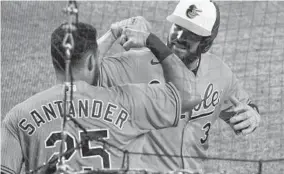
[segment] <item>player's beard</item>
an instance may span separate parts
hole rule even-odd
[[[199,53],[198,48],[195,52],[191,52],[189,51],[190,49],[190,45],[185,45],[184,47],[186,48],[182,49],[181,49],[176,46],[177,42],[174,40],[170,42],[169,43],[169,39],[167,39],[167,46],[172,50],[174,54],[178,56],[183,62],[185,65],[189,65],[193,63],[193,62],[199,58],[200,58],[200,51]]]

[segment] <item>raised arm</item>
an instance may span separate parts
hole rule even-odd
[[[182,112],[184,112],[192,110],[194,106],[201,102],[201,97],[198,93],[196,89],[196,85],[195,78],[194,74],[190,71],[176,55],[172,53],[170,49],[155,35],[151,33],[136,30],[128,28],[124,28],[121,38],[121,43],[126,50],[129,50],[130,48],[147,47],[151,50],[153,54],[157,57],[161,64],[163,69],[166,82],[170,82],[174,84],[178,91],[181,97],[182,105]]]
[[[97,40],[98,44],[99,56],[101,58],[103,58],[110,49],[117,39],[119,39],[123,30],[123,28],[128,27],[135,28],[133,29],[138,29],[145,32],[150,31],[151,27],[148,21],[146,19],[141,16],[135,16],[137,17],[133,17],[117,22],[113,23],[108,31],[101,37]]]
[[[110,49],[114,43],[115,43],[116,39],[113,35],[111,31],[112,30],[108,30],[104,35],[97,40],[99,53],[99,58],[103,58]]]

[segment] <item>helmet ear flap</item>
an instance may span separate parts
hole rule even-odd
[[[214,40],[216,37],[217,36],[220,23],[220,12],[219,8],[215,2],[213,2],[214,5],[216,9],[216,20],[213,27],[211,32],[211,36],[205,37],[204,37],[199,46],[201,51],[201,53],[205,53],[210,49],[212,45]]]

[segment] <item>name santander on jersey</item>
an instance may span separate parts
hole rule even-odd
[[[83,99],[85,100],[71,101],[69,107],[70,109],[69,114],[74,118],[82,118],[99,119],[105,122],[113,125],[119,129],[119,130],[123,129],[123,124],[127,121],[129,117],[129,113],[123,108],[115,104],[109,102],[105,104],[103,101],[94,99],[93,100],[87,99]],[[22,118],[18,123],[19,128],[24,131],[30,136],[34,134],[36,130],[45,124],[63,117],[63,100],[57,100],[44,105],[42,105],[40,109],[34,109],[30,111],[30,118]]]

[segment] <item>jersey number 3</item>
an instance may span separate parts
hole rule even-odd
[[[104,149],[100,146],[94,147],[90,147],[90,141],[98,139],[104,139],[104,140],[108,139],[109,135],[109,134],[108,130],[87,130],[87,134],[81,131],[79,133],[79,138],[82,142],[82,144],[80,150],[81,158],[101,157],[102,161],[102,167],[105,168],[110,168],[110,154]],[[67,132],[66,143],[65,142],[66,147],[64,152],[62,153],[66,153],[64,156],[67,161],[70,160],[75,153],[76,143],[76,139],[72,135]],[[57,143],[62,141],[61,134],[62,133],[58,131],[56,132],[52,132],[47,138],[45,142],[45,147],[48,148],[55,148]],[[51,161],[55,158],[57,158],[59,153],[55,152],[50,158]]]
[[[205,124],[202,128],[203,131],[204,129],[204,138],[203,136],[200,140],[201,144],[203,144],[207,141],[209,134],[210,129],[211,127],[211,123],[209,122]]]

